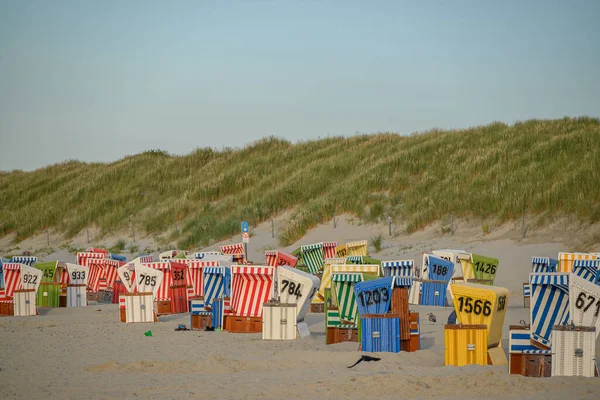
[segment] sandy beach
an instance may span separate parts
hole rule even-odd
[[[596,398],[600,387],[600,379],[572,378],[527,378],[509,375],[506,367],[444,367],[444,325],[452,308],[411,306],[421,317],[421,351],[414,353],[376,353],[380,361],[360,364],[348,369],[360,356],[355,342],[325,346],[324,315],[308,313],[307,320],[312,337],[282,342],[262,341],[260,334],[234,334],[223,332],[174,331],[179,323],[189,324],[189,316],[185,314],[162,316],[156,324],[125,324],[118,321],[118,306],[101,304],[83,308],[41,309],[38,317],[0,317],[0,336],[4,345],[0,360],[0,397],[29,399],[50,398],[77,399],[81,398],[102,399],[122,398],[161,399],[181,398],[262,399],[303,398],[309,399],[420,398],[474,399],[479,398],[528,398],[533,399]],[[371,255],[384,260],[413,258],[420,265],[422,252],[433,249],[458,248],[499,258],[501,263],[495,284],[508,288],[510,292],[509,305],[503,331],[503,348],[507,348],[508,325],[530,320],[529,309],[523,309],[522,284],[527,280],[532,256],[553,256],[569,247],[574,237],[551,243],[542,232],[520,241],[518,229],[507,229],[486,237],[464,230],[452,236],[436,234],[433,230],[385,239],[383,251]],[[327,240],[347,241],[368,238],[377,233],[385,233],[387,227],[355,224],[350,218],[342,218],[335,229],[329,224],[314,229],[299,242],[286,249],[290,250],[301,244]],[[272,245],[270,223],[254,228],[250,251],[255,263],[264,259],[264,248]],[[430,323],[426,316],[431,312],[438,318],[436,323]],[[237,237],[210,247],[236,242]],[[143,336],[148,329],[152,330],[152,337]],[[56,259],[58,253],[43,258]]]

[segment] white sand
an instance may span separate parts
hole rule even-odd
[[[72,309],[42,309],[39,317],[0,317],[0,338],[2,345],[0,356],[0,398],[127,399],[215,398],[222,399],[283,399],[426,398],[472,399],[485,397],[492,398],[569,399],[598,398],[600,379],[570,378],[527,378],[509,375],[504,367],[444,367],[443,327],[451,308],[410,307],[421,314],[421,352],[377,355],[383,359],[378,362],[362,363],[352,369],[345,368],[360,358],[356,343],[325,346],[323,314],[308,314],[308,321],[312,334],[310,338],[281,342],[262,341],[259,334],[232,334],[224,332],[175,332],[178,323],[189,324],[189,315],[163,316],[156,324],[124,324],[118,321],[118,305],[92,305],[86,308]],[[522,283],[527,280],[532,256],[556,256],[559,251],[569,248],[571,238],[564,236],[550,241],[546,232],[517,243],[520,233],[517,227],[484,238],[473,228],[457,233],[454,237],[437,235],[432,229],[414,235],[385,239],[386,250],[371,255],[385,260],[413,258],[420,264],[422,251],[440,248],[458,248],[500,258],[500,266],[496,282],[510,290],[509,306],[504,327],[505,338],[510,325],[529,320],[529,309],[522,309]],[[353,225],[342,218],[336,230],[330,223],[314,230],[289,250],[301,244],[329,240],[345,241],[369,238],[378,232],[387,233],[387,227]],[[250,247],[250,258],[258,262],[264,259],[264,246],[276,247],[276,239],[271,239],[270,223],[255,228]],[[431,324],[426,316],[431,311],[437,316],[437,324]],[[61,257],[74,261],[74,255],[62,253]],[[143,332],[152,329],[153,337],[145,337]],[[57,253],[44,258],[56,259]],[[236,238],[223,243],[239,242]],[[585,232],[580,234],[580,239],[585,240]]]

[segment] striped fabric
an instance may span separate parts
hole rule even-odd
[[[37,261],[37,257],[33,256],[13,256],[10,262],[14,263],[18,263],[30,266],[33,266]]]
[[[411,276],[394,276],[393,287],[412,287],[414,278]]]
[[[346,245],[347,252],[347,256],[367,256],[367,242],[368,241],[364,240],[362,241],[348,242]]]
[[[572,269],[573,274],[582,278],[590,282],[597,284],[597,279],[598,273],[600,269],[600,260],[575,260]]]
[[[0,289],[0,303],[13,303],[13,299],[7,297],[5,292],[3,288],[1,291]]]
[[[266,261],[266,265],[276,267],[284,265],[292,267],[295,267],[298,261],[298,258],[291,254],[276,250],[265,251]]]
[[[203,296],[207,307],[212,308],[214,299],[221,298],[227,295],[226,290],[226,275],[229,270],[229,268],[223,266],[221,267],[205,267],[202,269],[203,273]]]
[[[417,320],[416,327],[412,325],[414,324],[412,323],[410,324],[411,328],[410,331],[410,335],[420,335],[420,320],[417,315]]]
[[[331,277],[333,273],[365,273],[374,276],[379,276],[379,265],[365,265],[343,264],[334,264],[330,265],[326,264],[321,278],[321,282],[319,290],[320,299],[324,299],[325,289],[331,288]]]
[[[205,315],[201,313],[206,311],[205,307],[205,303],[203,299],[192,299],[190,300],[189,301],[189,306],[190,314],[193,315]]]
[[[323,253],[323,258],[332,258],[336,257],[336,248],[338,243],[336,242],[324,242],[322,243]]]
[[[266,263],[269,266],[273,266],[273,267],[277,266],[278,251],[274,250],[267,250],[269,251],[265,251]]]
[[[547,273],[535,274],[530,274],[529,284],[541,285],[545,284],[550,285],[555,285],[563,287],[568,291],[569,275],[565,273]]]
[[[262,305],[272,297],[273,287],[274,268],[267,266],[231,266],[232,283],[231,304],[232,313],[237,316],[254,316],[258,317],[262,316]]]
[[[346,259],[346,264],[363,264],[363,256],[347,256]]]
[[[93,262],[93,259],[86,260],[89,270],[88,282],[87,287],[88,291],[95,292],[99,292],[99,283],[100,279],[104,274],[104,268],[97,263]]]
[[[421,288],[421,280],[417,279],[413,279],[413,284],[410,288],[409,293],[409,304],[418,305],[420,304]]]
[[[207,251],[203,252],[198,252],[193,254],[193,258],[196,259],[202,259],[206,257],[204,256],[211,255],[222,255],[224,254],[219,251]]]
[[[334,273],[348,272],[349,273],[365,273],[369,275],[376,276],[380,276],[380,266],[376,264],[365,264],[361,265],[355,264],[346,264],[342,265],[331,265],[331,272]]]
[[[153,262],[153,256],[151,255],[147,255],[143,256],[138,256],[139,262],[144,263],[149,263]]]
[[[569,316],[569,292],[568,288],[569,282],[569,274],[556,273],[538,274],[530,274],[531,296],[531,306],[530,310],[531,326],[531,341],[548,348],[551,346],[551,333],[553,325],[561,325],[567,323]]]
[[[123,264],[122,262],[118,262],[118,264],[116,265],[111,265],[113,264],[107,265],[105,270],[106,282],[107,288],[108,288],[112,289],[114,287],[114,283],[118,276],[117,271],[120,266],[119,264]]]
[[[355,324],[340,324],[339,323],[338,328],[343,329],[356,329],[357,327],[357,325]]]
[[[244,254],[244,247],[243,243],[236,243],[238,244],[227,245],[221,246],[220,249],[223,254],[231,254],[233,255]]]
[[[461,258],[460,261],[460,267],[461,265],[463,279],[466,281],[470,279],[475,279],[475,275],[474,270],[472,255],[468,258]],[[422,275],[421,278],[423,278],[424,279]]]
[[[155,297],[155,301],[171,301],[171,293],[170,288],[173,284],[173,277],[169,261],[157,261],[159,262],[143,263],[144,266],[157,270],[163,271],[163,278]]]
[[[532,273],[553,273],[557,272],[556,270],[557,264],[557,260],[552,260],[548,257],[532,257]]]
[[[117,269],[125,263],[118,260],[110,259],[106,258],[102,259],[89,258],[86,261],[90,268],[89,272],[90,276],[88,280],[88,284],[90,291],[95,292],[109,288],[112,288],[117,275]],[[104,279],[104,283],[102,283],[105,289],[101,289],[100,284]]]
[[[551,355],[551,350],[542,350],[535,348],[531,347],[533,348],[522,351],[522,353],[527,354],[534,354]]]
[[[346,258],[338,258],[334,257],[332,258],[325,258],[324,260],[324,264],[327,265],[341,265],[346,264]]]
[[[332,282],[349,282],[354,283],[363,281],[363,275],[360,273],[334,273],[336,274],[332,274]]]
[[[530,297],[531,295],[531,287],[529,283],[524,283],[523,286],[523,293],[524,297]]]
[[[186,289],[186,295],[188,299],[190,299],[194,297],[197,297],[195,293],[193,286],[189,286]]]
[[[314,297],[312,302],[322,302],[324,298],[325,293],[325,289],[330,288],[331,286],[331,264],[329,262],[333,260],[340,260],[335,258],[333,259],[327,259],[324,265],[324,268],[322,273],[320,285],[319,289],[317,293]]]
[[[188,285],[192,284],[191,285],[193,289],[192,297],[199,296],[204,296],[203,269],[207,267],[219,267],[220,265],[219,261],[208,261],[194,260],[188,259],[186,260],[177,260],[183,262],[187,265],[187,279]]]
[[[87,260],[90,259],[101,259],[105,258],[106,254],[105,253],[95,252],[78,252],[77,255],[77,264],[79,265],[88,266],[88,264]]]
[[[552,350],[541,350],[536,348],[531,345],[530,334],[531,334],[530,330],[526,329],[519,329],[515,330],[509,330],[509,353],[514,354],[539,354],[550,355]]]
[[[308,268],[308,272],[312,274],[317,274],[322,273],[324,263],[323,244],[321,243],[314,244],[301,246],[302,258],[305,264]]]
[[[186,270],[186,281],[189,288],[191,285],[192,291],[193,293],[194,289],[194,288],[192,283],[194,279],[193,274],[188,264],[186,263],[188,266]],[[200,290],[202,290],[201,288]],[[189,296],[188,297],[189,299]]]
[[[61,276],[61,280],[60,281],[61,285],[68,285],[70,282],[70,278],[68,273],[66,269],[67,268],[63,269],[63,272]]]
[[[223,312],[222,310],[223,315],[227,315],[231,314],[231,302],[229,297],[223,299]]]
[[[535,348],[531,345],[530,336],[530,330],[509,330],[509,353],[522,353],[526,350],[534,350]]]
[[[6,297],[12,298],[15,290],[20,290],[22,287],[21,277],[20,274],[21,268],[21,264],[17,263],[10,262],[8,263],[3,263],[4,286],[5,292]]]
[[[224,299],[215,299],[213,302],[212,313],[213,311],[213,319],[212,317],[213,328],[223,328],[223,319],[225,315],[231,314],[230,301],[229,297]]]
[[[421,305],[434,306],[446,307],[447,299],[448,282],[440,281],[435,281],[423,280],[420,284],[421,295],[420,302]]]
[[[338,309],[337,308],[335,309],[328,309],[326,313],[326,327],[338,327],[341,323]]]
[[[592,253],[568,253],[560,252],[559,255],[559,260],[558,271],[563,273],[567,273],[572,271],[573,265],[575,260],[592,260],[598,258],[596,254]]]
[[[363,275],[360,273],[333,273],[331,278],[332,280],[332,294],[333,292],[335,302],[339,308],[340,318],[341,321],[347,321],[351,323],[355,322],[358,316],[358,310],[354,290],[355,283],[363,281]]]
[[[384,277],[395,276],[412,276],[413,272],[414,260],[399,260],[395,261],[383,261],[381,265],[382,265],[383,273]]]

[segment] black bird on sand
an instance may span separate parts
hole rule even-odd
[[[351,366],[350,366],[346,368],[351,368],[355,366],[361,362],[364,361],[370,362],[371,361],[378,361],[381,359],[379,358],[373,357],[365,355],[363,355],[356,363]]]

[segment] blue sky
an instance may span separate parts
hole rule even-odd
[[[0,170],[33,169],[63,160],[110,161],[149,149],[163,149],[176,154],[185,154],[199,147],[241,146],[270,134],[294,141],[336,135],[390,131],[406,134],[435,128],[460,128],[497,121],[512,123],[518,120],[600,114],[600,2],[596,1],[257,1],[131,1],[2,0],[0,10]]]

